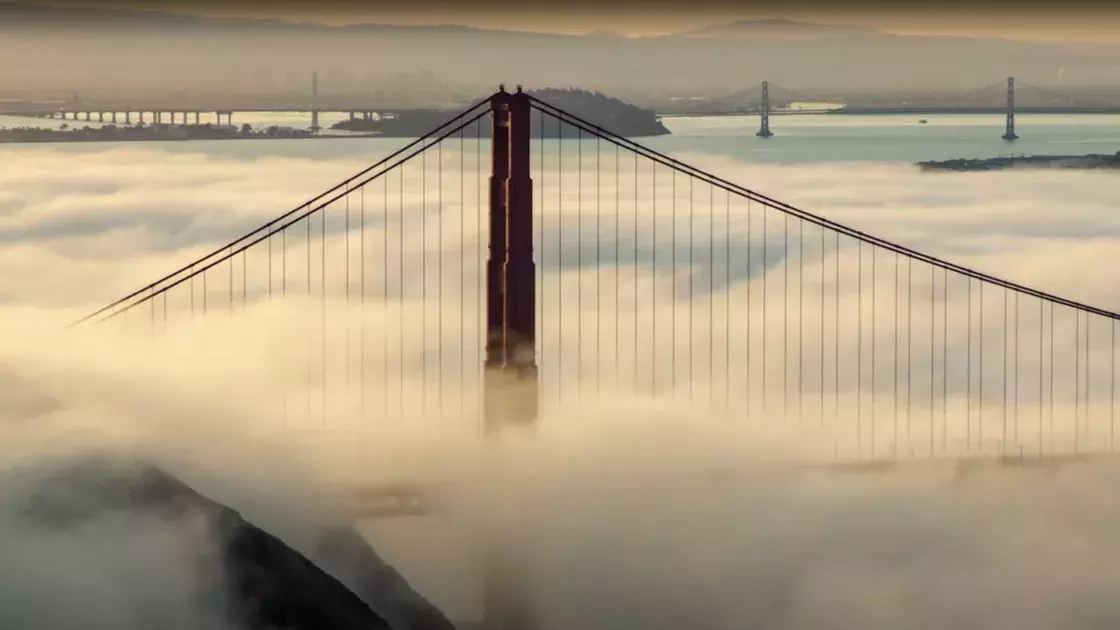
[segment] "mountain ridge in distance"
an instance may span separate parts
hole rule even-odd
[[[81,6],[66,6],[23,0],[0,0],[0,26],[27,25],[52,26],[129,26],[178,29],[202,28],[227,29],[245,28],[255,30],[318,33],[344,33],[381,32],[473,35],[482,36],[504,36],[567,40],[592,39],[624,40],[633,39],[653,40],[671,38],[739,38],[752,36],[803,37],[818,37],[869,34],[883,34],[876,30],[858,26],[823,24],[780,18],[745,20],[715,24],[698,29],[656,36],[632,38],[620,33],[600,29],[586,34],[558,33],[516,29],[475,27],[457,24],[412,25],[367,21],[339,25],[265,17],[244,17],[210,16],[177,11]]]
[[[283,90],[304,89],[310,72],[319,70],[325,91],[405,92],[444,102],[433,94],[450,90],[474,94],[501,81],[538,85],[577,85],[620,95],[729,93],[767,78],[772,84],[835,93],[911,90],[968,90],[1014,75],[1024,82],[1047,83],[1062,69],[1080,84],[1112,85],[1120,80],[1120,46],[1031,42],[957,36],[903,34],[843,24],[822,24],[783,18],[729,22],[675,34],[613,37],[601,27],[583,35],[451,25],[394,25],[371,22],[343,25],[287,21],[261,17],[217,17],[0,0],[0,57],[21,62],[0,65],[0,87],[25,92],[58,87],[90,93],[142,93],[188,91],[275,93]],[[68,58],[64,65],[43,50]]]
[[[879,34],[883,32],[871,28],[845,24],[824,24],[794,20],[785,18],[766,18],[754,20],[742,20],[711,25],[697,29],[677,33],[671,36],[704,38],[761,36],[776,37],[838,37]]]

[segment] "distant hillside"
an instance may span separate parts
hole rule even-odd
[[[332,25],[288,22],[276,19],[212,18],[164,12],[61,7],[0,0],[0,60],[0,98],[40,98],[46,90],[68,95],[76,91],[88,102],[133,98],[181,100],[232,95],[283,95],[293,102],[308,98],[311,72],[318,71],[320,93],[326,97],[359,96],[373,107],[403,106],[441,108],[495,88],[497,84],[574,85],[623,96],[634,102],[726,94],[757,85],[762,79],[803,93],[822,91],[849,97],[870,92],[974,90],[1012,75],[1026,84],[1075,86],[1120,84],[1120,45],[1026,43],[1000,39],[902,35],[855,26],[817,24],[785,19],[741,21],[671,35],[623,38],[604,33],[580,36],[455,26]],[[188,11],[189,3],[152,3]]]
[[[637,137],[665,135],[670,133],[652,110],[644,109],[599,92],[570,88],[545,88],[527,91],[530,95],[565,112],[624,137]],[[375,133],[390,137],[418,137],[445,122],[458,112],[448,110],[402,110],[382,112],[385,118],[370,120],[358,119],[341,121],[332,125],[332,129]],[[561,124],[558,119],[541,113],[535,109],[531,113],[530,128],[533,137],[556,138],[576,138],[579,131],[569,123]],[[489,119],[485,118],[480,122],[465,129],[466,135],[489,134]]]
[[[576,89],[545,88],[538,90],[530,90],[529,94],[536,98],[624,137],[636,137],[666,135],[670,133],[653,111],[639,107],[599,92]],[[555,129],[558,125],[557,120],[546,117],[544,124],[544,136],[553,137],[559,132],[548,129],[551,125]],[[533,120],[534,129],[540,129],[540,120]],[[564,133],[571,133],[570,129]]]
[[[777,18],[769,19],[740,21],[727,24],[721,24],[679,34],[677,37],[738,37],[803,38],[838,37],[873,34],[878,32],[872,29],[847,25],[826,25]]]

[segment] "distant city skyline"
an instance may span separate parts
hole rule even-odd
[[[820,2],[736,3],[714,0],[698,0],[686,3],[638,3],[569,1],[562,4],[526,0],[523,4],[504,2],[451,2],[447,0],[414,0],[404,3],[326,1],[317,3],[196,0],[188,3],[181,0],[40,0],[37,4],[65,7],[160,10],[217,17],[253,17],[341,25],[372,23],[403,25],[450,25],[576,35],[606,33],[632,37],[666,35],[744,20],[785,19],[823,24],[860,26],[902,35],[993,37],[1035,42],[1120,44],[1120,9],[1082,1],[1064,2],[1056,8],[1031,4],[1001,3],[999,10],[972,3],[941,3],[936,10],[899,3],[846,3],[841,7]]]

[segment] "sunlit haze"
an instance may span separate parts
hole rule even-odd
[[[310,8],[294,2],[265,3],[245,2],[139,2],[124,0],[100,0],[76,2],[45,0],[43,5],[128,8],[172,11],[198,15],[269,18],[340,25],[371,23],[422,25],[456,24],[481,28],[511,29],[545,33],[586,34],[616,34],[634,37],[666,35],[743,20],[793,19],[825,24],[862,26],[899,34],[1010,38],[1023,41],[1080,43],[1120,43],[1120,12],[1102,3],[1090,2],[1063,3],[1060,7],[1035,3],[941,3],[914,7],[905,3],[845,3],[842,7],[832,3],[810,2],[618,2],[528,2],[523,4],[500,2],[325,2]]]
[[[1091,630],[1120,626],[1117,482],[1120,289],[1114,262],[1120,243],[1120,12],[1085,2],[1009,5],[786,2],[396,2],[0,2],[0,450],[0,628],[39,630],[755,630]],[[147,471],[139,486],[76,464],[103,458]],[[186,496],[161,470],[210,503]]]

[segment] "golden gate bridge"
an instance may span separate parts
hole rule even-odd
[[[90,314],[79,323],[131,338],[165,339],[199,326],[284,311],[284,326],[248,328],[273,335],[278,372],[245,388],[269,421],[332,453],[351,448],[358,464],[369,441],[498,435],[559,420],[561,409],[641,400],[680,406],[696,418],[778,434],[795,443],[803,465],[877,465],[901,462],[1047,462],[1115,452],[1116,444],[1116,321],[1120,315],[939,258],[806,211],[637,143],[518,91],[499,90],[369,167],[225,245]],[[424,487],[407,482],[366,485],[357,494],[366,502],[391,501],[365,510],[368,516],[424,513]],[[487,609],[502,627],[528,624],[508,580],[499,580]]]

